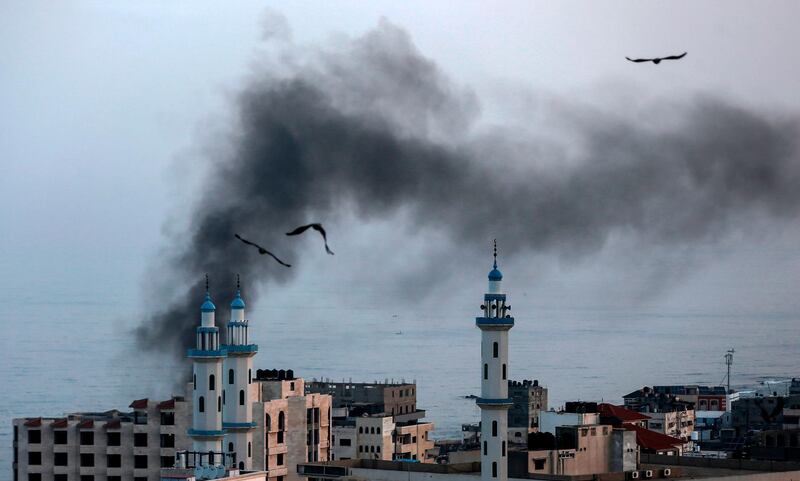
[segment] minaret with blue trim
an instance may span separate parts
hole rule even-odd
[[[219,345],[219,330],[215,325],[215,306],[208,291],[208,280],[206,276],[206,296],[201,308],[201,324],[196,330],[196,348],[188,350],[187,355],[193,362],[193,401],[192,428],[187,431],[193,442],[193,451],[197,453],[213,453],[213,455],[195,459],[197,464],[208,465],[221,465],[226,463],[222,456],[222,441],[225,434],[222,427],[222,369],[225,350]]]
[[[484,296],[484,301],[481,306],[482,316],[476,318],[476,325],[481,331],[481,396],[475,401],[481,410],[481,481],[507,481],[508,477],[507,434],[508,410],[513,403],[508,394],[508,334],[515,321],[508,313],[512,307],[506,303],[506,297],[501,288],[502,274],[497,267],[497,249],[495,240],[494,247],[494,265],[488,276],[488,291]]]
[[[258,350],[258,345],[249,343],[249,322],[244,315],[245,303],[241,296],[238,275],[236,296],[231,304],[231,317],[227,325],[227,343],[224,347],[227,353],[224,363],[224,386],[223,427],[226,433],[225,452],[235,452],[236,466],[242,469],[252,469],[253,441],[253,432],[256,426],[252,414],[252,398],[251,391],[253,358]]]

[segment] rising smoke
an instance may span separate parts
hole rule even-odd
[[[214,291],[218,299],[231,299],[233,278],[238,272],[250,282],[287,282],[293,272],[276,265],[234,241],[234,231],[272,248],[290,263],[298,262],[298,243],[282,234],[300,223],[328,219],[347,209],[366,222],[402,212],[416,230],[440,230],[462,253],[484,248],[499,230],[506,253],[547,252],[559,255],[584,255],[602,248],[611,234],[631,235],[643,243],[682,245],[724,234],[732,227],[758,217],[795,218],[800,211],[800,170],[796,124],[750,111],[710,96],[697,96],[680,105],[671,104],[664,122],[581,110],[564,102],[552,105],[546,115],[566,132],[569,146],[546,136],[511,130],[489,135],[476,127],[480,106],[473,94],[456,86],[416,50],[405,31],[384,22],[363,37],[311,52],[288,49],[283,72],[254,74],[237,97],[238,121],[231,129],[231,153],[212,162],[209,178],[195,206],[187,238],[159,267],[160,272],[180,280],[186,290],[165,293],[169,306],[144,321],[137,331],[141,346],[178,353],[193,342],[203,273],[227,282]],[[248,302],[255,302],[254,291],[248,291]]]

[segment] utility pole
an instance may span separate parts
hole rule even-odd
[[[731,385],[731,368],[733,360],[733,355],[735,351],[734,348],[730,348],[724,356],[727,368],[727,393],[730,394],[731,390],[730,383]]]

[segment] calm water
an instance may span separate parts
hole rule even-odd
[[[536,378],[550,389],[551,407],[573,399],[620,401],[622,395],[648,383],[719,383],[724,375],[723,352],[735,345],[735,384],[745,386],[765,379],[798,376],[798,318],[784,316],[764,318],[644,312],[538,310],[516,302],[516,326],[511,332],[510,378]],[[5,387],[0,394],[0,480],[10,476],[11,418],[41,415],[55,416],[69,411],[126,408],[135,397],[167,398],[174,389],[174,366],[146,353],[136,353],[129,329],[140,315],[136,298],[122,289],[104,285],[103,297],[70,283],[46,283],[35,296],[27,289],[7,285],[0,293],[0,301],[6,307],[0,316],[5,333],[0,338],[3,360],[0,372]],[[324,301],[309,304],[308,293],[289,293],[274,307],[248,310],[254,337],[262,349],[256,359],[257,368],[293,368],[300,377],[363,380],[405,379],[418,381],[419,407],[426,409],[439,437],[460,435],[460,423],[477,421],[479,413],[473,402],[462,397],[479,391],[479,332],[474,326],[474,310],[465,307],[413,316],[388,310],[377,302],[346,310]]]

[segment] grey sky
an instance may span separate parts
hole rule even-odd
[[[120,283],[138,291],[149,260],[164,246],[163,229],[180,232],[216,141],[231,115],[234,97],[248,77],[262,67],[261,57],[276,52],[263,42],[265,24],[274,25],[274,15],[285,15],[293,45],[334,45],[340,35],[359,36],[376,25],[382,16],[408,31],[415,45],[460,87],[473,89],[481,110],[481,124],[523,125],[554,97],[570,96],[576,103],[633,111],[653,100],[681,99],[698,92],[716,92],[738,104],[791,114],[800,108],[796,87],[800,72],[800,58],[791,51],[797,42],[796,21],[800,8],[796,2],[632,2],[437,2],[286,2],[282,3],[154,2],[3,2],[0,6],[0,219],[0,268],[9,273],[8,285],[29,286],[67,276],[87,286]],[[534,255],[509,271],[532,291],[525,302],[557,304],[664,303],[677,308],[795,310],[800,253],[794,228],[768,224],[769,237],[740,231],[682,253],[665,254],[663,259],[626,260],[624,238],[591,258],[573,262]],[[372,249],[388,227],[377,219],[364,226],[346,218],[338,224],[351,233],[333,235],[332,245],[342,263],[311,270],[300,265],[294,284],[279,288],[311,293],[356,280],[347,265],[376,265],[368,280],[389,298],[396,281],[414,277],[405,262],[392,260],[390,268],[379,267],[386,251]],[[664,262],[681,282],[667,281],[659,297],[632,295],[649,264]],[[676,53],[690,51],[684,61],[659,66],[629,64],[623,57]],[[476,276],[468,294],[483,289],[484,258],[465,270]],[[418,243],[436,242],[436,234],[424,234],[411,243],[392,245],[412,256]],[[442,280],[449,286],[464,285],[464,278]],[[453,302],[471,299],[459,292]],[[312,256],[306,265],[323,259]]]

